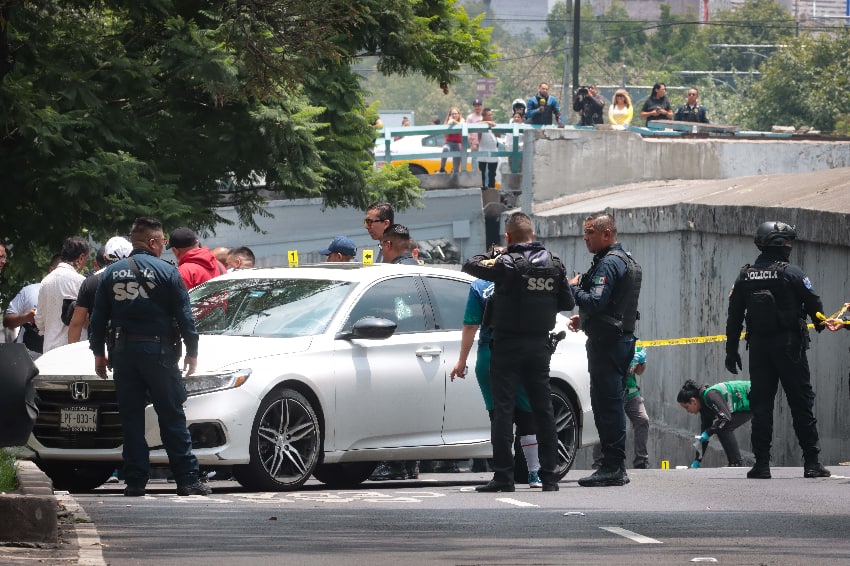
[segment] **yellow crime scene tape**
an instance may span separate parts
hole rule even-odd
[[[722,335],[703,336],[649,340],[636,340],[636,346],[650,347],[684,345],[720,342],[726,341],[726,334]],[[822,325],[828,320],[835,320],[846,312],[850,303],[845,303],[840,310],[828,317],[821,313],[815,313],[819,321],[818,325]],[[850,320],[839,321],[845,325],[850,324]],[[808,324],[807,327],[811,329],[815,328],[815,324]],[[746,333],[742,332],[740,337],[744,338]]]

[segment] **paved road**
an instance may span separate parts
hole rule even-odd
[[[575,481],[587,472],[574,470],[563,480],[559,493],[544,493],[521,486],[512,494],[478,494],[471,491],[486,476],[482,474],[427,474],[417,481],[366,483],[357,490],[329,490],[317,482],[296,493],[248,493],[234,482],[213,482],[214,496],[181,498],[174,495],[174,484],[152,483],[147,497],[133,500],[121,496],[121,486],[106,485],[95,492],[63,499],[70,508],[77,504],[76,529],[81,541],[69,540],[64,556],[41,556],[41,564],[66,564],[76,550],[77,562],[94,565],[177,564],[231,565],[282,564],[312,565],[439,564],[682,564],[694,562],[765,565],[850,564],[850,478],[840,475],[850,469],[835,466],[833,478],[803,479],[801,468],[775,468],[771,481],[746,480],[745,469],[657,470],[631,471],[632,483],[624,488],[580,488]],[[0,563],[32,564],[39,551],[27,548],[16,553],[0,550]]]

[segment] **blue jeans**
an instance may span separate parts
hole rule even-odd
[[[461,144],[453,142],[446,142],[441,150],[445,153],[450,152],[461,152]],[[461,156],[456,157],[452,157],[452,162],[453,168],[452,173],[457,173],[461,172]],[[441,158],[440,171],[445,171],[445,167],[447,158]]]
[[[607,341],[601,342],[588,338],[586,345],[590,378],[590,394],[595,423],[599,433],[602,452],[602,467],[606,469],[625,469],[626,447],[626,421],[624,396],[628,367],[634,355],[635,341],[633,334],[628,333],[613,342]]]
[[[179,486],[189,485],[198,480],[198,462],[193,454],[190,434],[187,427],[183,404],[187,397],[175,355],[169,351],[161,354],[159,344],[151,342],[130,342],[122,352],[113,352],[111,358],[124,440],[123,449],[124,468],[123,475],[128,486],[145,486],[149,478],[149,448],[145,439],[145,408],[148,402],[152,403],[157,414],[162,442],[167,453],[174,478]]]

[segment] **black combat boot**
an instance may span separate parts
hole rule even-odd
[[[771,479],[771,473],[770,469],[769,462],[760,461],[756,461],[755,465],[747,472],[747,478],[754,479]]]

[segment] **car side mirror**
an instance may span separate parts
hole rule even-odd
[[[344,331],[336,334],[335,339],[341,340],[360,339],[385,339],[391,336],[395,331],[398,324],[388,319],[368,316],[356,321],[352,327],[351,331]]]

